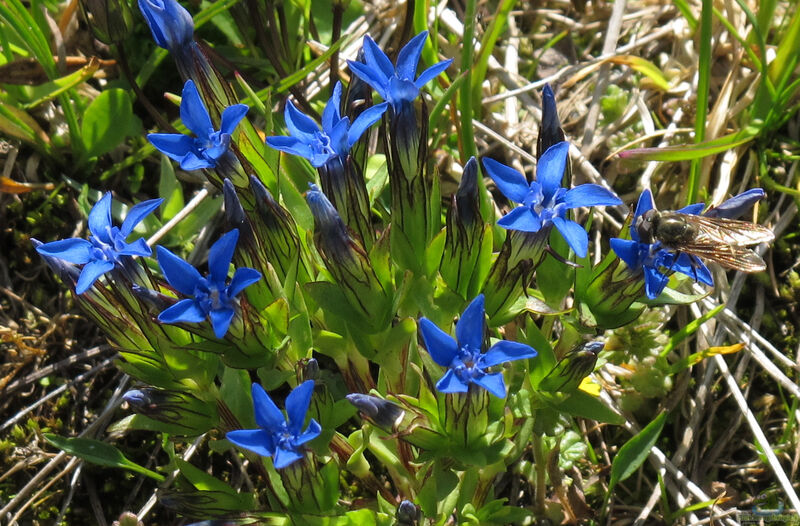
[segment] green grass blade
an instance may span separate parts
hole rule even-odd
[[[711,68],[711,47],[713,12],[713,0],[703,0],[702,5],[700,25],[701,29],[700,40],[698,79],[695,125],[695,142],[700,144],[705,138],[705,131],[708,106],[709,85]],[[700,171],[702,167],[701,159],[695,159],[691,162],[686,203],[690,204],[696,202],[700,183]]]

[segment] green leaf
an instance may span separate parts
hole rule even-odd
[[[124,469],[138,473],[161,482],[165,480],[164,476],[138,465],[127,458],[114,446],[98,440],[77,437],[73,438],[67,438],[45,432],[44,438],[51,444],[69,454],[98,465]]]
[[[92,57],[87,65],[76,71],[53,81],[48,82],[33,87],[31,91],[30,101],[22,106],[26,109],[30,109],[52,99],[91,78],[98,69],[100,64],[96,57]]]
[[[647,457],[654,446],[663,428],[667,416],[667,412],[662,412],[641,431],[622,446],[612,462],[611,473],[609,482],[608,493],[610,496],[616,484],[626,479],[636,471],[642,464]]]
[[[595,420],[601,422],[617,425],[623,425],[626,419],[603,404],[600,400],[593,396],[580,390],[576,390],[565,400],[556,406],[557,411],[568,413],[572,415]]]
[[[103,92],[86,108],[81,126],[81,133],[86,151],[86,156],[90,158],[98,156],[108,152],[114,148],[130,134],[134,119],[131,99],[127,92],[121,89],[111,89]]]

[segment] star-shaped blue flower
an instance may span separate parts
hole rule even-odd
[[[280,411],[262,387],[257,383],[252,384],[252,395],[256,421],[260,429],[229,431],[225,437],[235,445],[260,455],[273,457],[274,468],[282,469],[302,458],[302,446],[321,434],[321,426],[312,418],[305,431],[301,432],[314,388],[314,380],[307,380],[293,389],[286,399],[286,411],[288,418]]]
[[[421,88],[445,70],[451,63],[452,59],[445,60],[434,65],[425,70],[415,79],[418,65],[428,32],[423,31],[408,42],[401,50],[398,56],[396,66],[392,65],[391,61],[369,35],[364,36],[363,46],[365,62],[348,61],[350,69],[360,78],[378,92],[383,99],[391,104],[396,115],[401,113],[402,106],[415,100]]]
[[[152,33],[154,40],[158,46],[171,51],[176,51],[186,47],[193,41],[193,21],[190,13],[175,0],[139,0],[138,5]]]
[[[664,248],[660,242],[650,244],[642,242],[636,227],[639,218],[654,207],[653,199],[650,190],[646,190],[640,195],[630,229],[631,240],[616,238],[610,239],[610,246],[619,257],[633,270],[643,270],[645,281],[645,291],[648,298],[653,299],[657,298],[666,286],[669,280],[669,276],[675,271],[685,274],[701,282],[713,287],[713,279],[709,270],[703,262],[695,256],[683,253],[678,255]],[[701,203],[688,206],[677,211],[686,214],[698,214],[705,206]],[[739,207],[739,203],[733,202],[730,210],[735,212]],[[729,208],[723,208],[724,213]]]
[[[89,213],[88,226],[91,234],[88,239],[71,238],[42,244],[35,248],[42,255],[58,258],[76,264],[84,264],[75,288],[76,294],[81,294],[88,290],[99,277],[113,269],[120,262],[123,256],[151,256],[151,250],[142,237],[131,243],[125,241],[136,226],[162,203],[163,199],[155,199],[142,202],[131,208],[121,226],[117,227],[112,225],[111,210],[112,193],[106,193],[95,205]]]
[[[180,110],[182,123],[197,136],[196,137],[180,134],[168,134],[158,133],[148,134],[148,139],[155,148],[178,162],[183,170],[193,170],[216,167],[218,160],[229,151],[231,135],[249,109],[246,104],[237,104],[226,108],[222,113],[220,131],[215,130],[208,112],[193,81],[188,79],[183,89]]]
[[[158,262],[162,272],[168,283],[180,293],[192,297],[179,301],[159,314],[158,320],[164,323],[172,324],[181,322],[192,323],[200,323],[209,318],[217,338],[224,337],[235,314],[238,303],[237,296],[247,287],[261,279],[261,274],[254,269],[245,267],[236,270],[229,283],[227,279],[229,268],[239,236],[239,229],[234,229],[222,236],[210,247],[208,261],[209,274],[205,278],[191,265],[162,246],[157,247]]]
[[[487,369],[505,362],[535,357],[538,352],[531,347],[521,343],[502,340],[493,345],[486,353],[482,353],[484,338],[484,296],[481,294],[472,301],[456,324],[456,340],[440,329],[432,322],[424,317],[419,320],[419,328],[426,348],[435,362],[449,369],[437,383],[435,388],[444,393],[467,392],[470,383],[475,383],[499,398],[505,398],[506,392],[502,372],[490,373]]]
[[[314,167],[321,167],[334,157],[346,158],[350,150],[365,131],[381,118],[388,104],[384,103],[369,108],[360,114],[351,125],[349,119],[340,115],[340,108],[342,89],[341,83],[337,82],[332,95],[323,112],[321,130],[312,119],[301,112],[288,100],[285,109],[285,120],[290,136],[274,136],[266,138],[266,143],[273,148],[308,159]]]
[[[562,141],[548,148],[538,161],[536,180],[529,184],[523,174],[492,159],[484,159],[484,166],[487,172],[507,198],[523,205],[512,210],[498,221],[498,225],[507,229],[528,232],[536,232],[551,225],[556,227],[578,257],[585,257],[588,249],[588,235],[582,226],[566,218],[566,211],[572,208],[622,204],[621,200],[610,191],[601,186],[593,184],[583,184],[569,190],[560,186],[566,165],[569,143]]]

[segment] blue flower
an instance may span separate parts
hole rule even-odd
[[[487,372],[488,368],[510,361],[535,357],[538,352],[531,347],[520,343],[502,340],[493,345],[486,353],[482,353],[484,338],[484,296],[481,294],[472,301],[456,324],[456,335],[457,341],[424,317],[419,320],[419,327],[425,346],[436,364],[449,368],[445,375],[437,382],[436,387],[442,393],[467,392],[470,383],[475,383],[499,398],[505,398],[506,391],[502,373],[498,372],[493,373]]]
[[[148,139],[154,147],[174,160],[179,161],[182,169],[191,170],[216,167],[218,160],[229,151],[232,133],[250,108],[244,104],[237,104],[226,108],[222,113],[220,131],[215,131],[209,114],[193,81],[188,79],[183,89],[180,109],[181,121],[197,136],[193,138],[187,135],[154,133],[148,135]]]
[[[155,199],[142,202],[132,207],[120,227],[113,226],[111,218],[111,193],[106,193],[95,205],[89,213],[88,226],[91,234],[88,240],[73,238],[42,244],[36,247],[37,252],[45,256],[58,258],[76,264],[85,264],[76,285],[76,293],[81,294],[88,290],[99,277],[113,269],[121,261],[122,256],[151,256],[151,250],[142,237],[131,243],[125,241],[139,223],[162,203],[163,199]]]
[[[205,278],[191,265],[162,246],[157,247],[158,262],[164,276],[171,286],[184,295],[193,297],[179,301],[159,314],[158,320],[164,323],[172,324],[180,322],[199,323],[209,318],[217,338],[224,337],[235,314],[235,309],[238,303],[236,297],[247,287],[260,279],[261,275],[257,270],[245,267],[237,269],[229,283],[227,279],[228,271],[239,236],[239,229],[234,229],[222,236],[210,247],[208,261],[209,274]]]
[[[266,139],[267,145],[284,152],[301,156],[309,160],[314,167],[321,167],[334,157],[346,158],[350,150],[363,133],[367,129],[380,119],[387,107],[387,103],[376,105],[362,112],[351,125],[349,119],[340,115],[340,105],[342,90],[341,83],[337,82],[332,95],[327,104],[322,116],[322,129],[309,117],[298,110],[291,101],[287,101],[285,109],[285,120],[290,136],[273,136]]]
[[[402,106],[408,104],[416,99],[421,88],[445,70],[451,63],[452,59],[445,60],[434,65],[425,70],[415,79],[417,68],[428,32],[423,31],[408,42],[401,50],[398,56],[396,66],[392,65],[391,61],[369,35],[364,36],[363,47],[365,58],[365,63],[348,61],[350,69],[359,77],[377,91],[382,98],[391,104],[395,113],[400,113]]]
[[[484,159],[484,165],[488,174],[507,198],[523,205],[514,209],[498,221],[498,225],[507,229],[528,232],[537,232],[551,225],[556,227],[578,257],[585,257],[588,249],[588,235],[582,226],[566,218],[566,210],[574,208],[607,205],[617,205],[623,202],[611,192],[599,185],[591,184],[583,184],[569,190],[560,187],[566,165],[569,143],[560,142],[547,149],[538,161],[536,180],[529,184],[521,173],[492,159]]]
[[[713,287],[713,279],[709,270],[703,262],[695,256],[683,253],[677,255],[663,247],[660,242],[650,244],[642,242],[636,225],[641,217],[648,211],[654,208],[654,202],[650,190],[646,190],[640,195],[630,228],[631,240],[616,238],[610,239],[610,246],[619,257],[633,270],[640,270],[644,273],[645,283],[645,291],[648,298],[653,299],[657,298],[662,292],[669,280],[669,276],[675,271],[680,272],[708,285]],[[696,214],[703,210],[703,203],[688,206],[677,211],[686,214]],[[731,204],[737,209],[739,205],[735,202]],[[723,212],[730,209],[724,208]]]
[[[274,468],[281,469],[302,458],[301,447],[321,434],[321,426],[312,418],[305,431],[301,432],[314,388],[314,380],[308,380],[297,386],[287,397],[285,403],[288,419],[284,416],[261,386],[255,383],[251,385],[255,416],[259,429],[229,431],[225,437],[235,445],[251,451],[259,455],[273,457]]]
[[[193,41],[193,23],[192,18],[188,11],[175,0],[139,0],[138,5],[147,22],[155,41],[158,46],[171,51],[175,51],[186,47]]]

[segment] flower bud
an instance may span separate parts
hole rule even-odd
[[[404,408],[396,403],[371,395],[353,393],[346,396],[347,400],[357,408],[365,419],[383,431],[397,436],[403,440],[417,447],[427,450],[434,450],[442,446],[444,438],[434,427],[429,420],[427,415],[403,400]]]
[[[567,352],[563,357],[540,382],[539,389],[544,391],[569,393],[577,389],[583,379],[593,371],[599,354],[604,347],[604,342],[598,341],[590,341],[576,346]]]
[[[347,228],[336,210],[322,191],[315,185],[311,184],[306,196],[315,223],[314,242],[328,270],[334,278],[337,285],[357,314],[360,314],[365,325],[370,330],[380,330],[384,328],[390,304],[387,294],[377,276],[370,260],[360,243],[349,235]],[[354,319],[350,322],[361,323]]]
[[[339,211],[344,222],[358,237],[366,251],[370,251],[375,239],[375,231],[371,224],[369,198],[364,178],[360,168],[351,155],[345,157],[335,156],[318,168],[323,191],[327,195],[338,212]]]
[[[408,500],[404,500],[398,505],[395,517],[398,526],[418,526],[422,519],[422,512],[414,503]]]
[[[565,136],[560,124],[554,94],[549,84],[546,84],[542,91],[542,116],[539,134],[537,141],[537,151],[536,156],[538,160],[547,149],[556,144],[565,140]]]
[[[139,7],[151,31],[153,38],[158,46],[168,50],[173,54],[183,52],[193,41],[193,34],[194,28],[192,18],[188,11],[175,0],[138,0]]]
[[[300,283],[307,282],[309,273],[306,267],[305,259],[297,233],[297,227],[289,212],[278,203],[257,177],[250,175],[250,187],[255,200],[255,209],[259,219],[251,222],[255,230],[254,234],[263,252],[263,259],[271,263],[282,283],[290,273],[296,273],[296,280]]]
[[[191,394],[175,390],[169,390],[149,388],[128,391],[122,397],[129,404],[133,412],[170,425],[178,435],[199,435],[214,427],[218,422],[219,418],[215,404],[203,401]]]
[[[453,197],[451,208],[448,211],[446,223],[446,239],[440,269],[443,278],[450,288],[467,298],[475,296],[478,292],[469,289],[480,253],[485,229],[480,213],[478,186],[478,166],[474,156],[466,163],[457,192]]]

